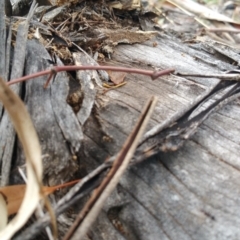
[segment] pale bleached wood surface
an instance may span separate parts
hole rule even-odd
[[[106,205],[104,211],[107,215],[102,214],[92,231],[93,239],[107,239],[105,234],[109,232],[115,223],[118,233],[126,239],[239,239],[240,235],[239,225],[240,221],[239,205],[240,201],[239,183],[240,179],[239,164],[240,140],[239,117],[239,99],[214,114],[202,124],[197,133],[176,152],[162,153],[155,157],[131,168],[122,179],[118,188]],[[104,96],[99,96],[100,107],[98,107],[95,114],[99,120],[98,124],[92,119],[85,126],[85,139],[84,143],[85,163],[89,171],[109,155],[117,152],[136,120],[147,98],[153,94],[159,96],[159,101],[152,119],[151,125],[162,122],[191,103],[197,97],[215,85],[219,80],[215,79],[183,78],[172,76],[165,76],[153,82],[145,76],[127,76],[128,84],[121,88],[109,92]],[[174,67],[177,71],[197,73],[216,73],[234,68],[229,61],[221,61],[221,55],[206,52],[205,44],[183,44],[178,40],[163,34],[156,39],[140,45],[123,45],[116,48],[111,62],[117,65],[121,65],[147,68],[148,66],[162,68]],[[158,43],[156,48],[152,47],[154,40]],[[99,131],[99,124],[102,132]]]

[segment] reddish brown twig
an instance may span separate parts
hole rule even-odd
[[[50,69],[42,71],[32,74],[16,79],[10,81],[6,84],[10,85],[21,82],[25,81],[38,77],[46,75],[50,75],[46,82],[44,86],[45,89],[48,85],[53,75],[54,75],[58,72],[66,71],[87,70],[108,70],[121,72],[134,73],[144,75],[146,75],[152,78],[152,80],[153,80],[161,76],[169,74],[174,72],[176,70],[172,68],[171,69],[167,69],[160,71],[155,71],[147,70],[132,68],[121,67],[107,66],[90,66],[92,65],[78,66],[75,65],[71,66],[56,66]]]

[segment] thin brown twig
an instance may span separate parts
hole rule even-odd
[[[56,66],[50,69],[42,71],[32,74],[19,78],[10,81],[6,84],[10,85],[25,81],[42,76],[51,74],[44,86],[46,88],[51,78],[55,73],[65,71],[87,70],[108,70],[121,72],[134,73],[149,76],[153,80],[161,76],[169,74],[174,72],[176,70],[172,68],[160,71],[156,71],[148,70],[133,68],[120,67],[110,66],[94,66],[90,65],[80,66],[73,65],[71,66]]]
[[[57,73],[53,67],[51,70],[51,72],[47,80],[44,85],[44,88],[45,90],[48,86],[52,78],[55,77]]]

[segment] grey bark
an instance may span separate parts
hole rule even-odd
[[[115,235],[117,239],[240,239],[239,225],[240,221],[239,200],[240,163],[238,158],[240,150],[239,103],[237,99],[209,117],[201,126],[198,131],[191,139],[186,141],[182,148],[174,152],[165,153],[161,152],[156,156],[130,168],[121,180],[119,186],[108,200],[103,210],[86,239],[111,239]],[[144,76],[128,75],[126,79],[128,83],[124,87],[110,91],[105,94],[99,91],[96,98],[94,107],[91,115],[83,126],[79,124],[76,116],[65,102],[67,94],[67,74],[58,74],[49,89],[44,90],[42,87],[47,77],[42,77],[26,83],[25,101],[39,135],[44,155],[45,178],[52,184],[67,180],[76,170],[77,165],[84,172],[89,173],[109,157],[117,153],[136,122],[142,108],[149,96],[157,95],[160,99],[147,130],[149,130],[184,111],[200,96],[211,90],[221,80],[217,79],[207,79],[192,77],[186,78],[173,75],[162,77],[154,81]],[[163,68],[173,67],[180,72],[203,73],[218,73],[222,71],[235,69],[231,61],[240,62],[235,50],[226,47],[225,51],[218,50],[210,44],[184,44],[178,39],[168,34],[162,33],[155,39],[142,44],[128,45],[122,45],[117,47],[112,57],[112,63],[125,66],[147,68]],[[48,53],[36,40],[28,42],[27,48],[26,69],[27,74],[51,67]],[[79,162],[72,160],[72,150],[81,147],[78,154]],[[20,149],[18,153],[16,165],[20,164],[23,160]],[[158,42],[155,48],[153,42]],[[84,137],[80,134],[83,129]]]
[[[239,99],[231,103],[211,116],[203,123],[198,131],[180,150],[171,153],[161,153],[155,157],[131,168],[120,181],[119,187],[104,208],[105,216],[99,217],[98,221],[92,229],[93,239],[107,239],[102,235],[94,236],[104,217],[112,223],[100,230],[102,233],[107,232],[109,228],[114,228],[126,239],[239,239],[240,235],[239,225],[240,215],[238,210],[239,202],[239,190],[237,186],[240,179],[239,145],[240,141],[238,124],[239,118]],[[184,78],[172,75],[163,77],[153,82],[144,76],[127,76],[127,86],[109,92],[97,100],[103,104],[97,110],[97,114],[103,132],[99,134],[99,128],[92,118],[85,127],[84,153],[88,163],[88,171],[109,155],[115,154],[120,148],[140,112],[144,101],[152,94],[159,96],[159,101],[149,127],[160,124],[183,110],[193,102],[198,97],[213,88],[219,81],[218,79]],[[233,69],[230,61],[221,61],[221,55],[203,51],[207,44],[184,44],[168,35],[162,34],[157,37],[157,47],[152,48],[153,40],[143,44],[137,44],[133,46],[126,45],[117,47],[113,56],[114,63],[121,65],[146,68],[150,66],[163,69],[169,67],[173,67],[179,72],[212,73]],[[236,50],[225,47],[238,63]],[[102,136],[109,136],[112,141],[104,142],[100,140]],[[116,212],[113,218],[109,217],[110,212]]]

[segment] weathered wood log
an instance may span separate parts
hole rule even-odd
[[[237,239],[239,233],[237,225],[239,218],[237,213],[238,201],[238,193],[235,187],[239,178],[237,156],[239,139],[235,137],[233,142],[229,140],[231,135],[237,136],[238,128],[230,128],[228,122],[237,122],[238,104],[233,103],[209,119],[198,132],[196,136],[187,142],[183,148],[174,153],[162,153],[156,158],[145,162],[132,168],[121,181],[119,187],[106,205],[102,214],[89,235],[94,239],[103,239],[114,234],[120,239],[156,239],[160,238],[187,239],[216,239],[220,237],[224,239],[230,238]],[[93,115],[84,127],[85,136],[80,154],[81,165],[89,172],[102,162],[108,156],[115,154],[131,129],[130,125],[136,120],[142,106],[135,97],[139,97],[140,101],[148,95],[150,89],[151,93],[156,92],[160,99],[152,125],[161,122],[161,110],[165,114],[162,118],[162,122],[191,104],[198,95],[202,94],[217,83],[217,79],[211,82],[204,81],[194,78],[190,80],[173,76],[164,77],[154,82],[148,81],[143,77],[128,76],[128,84],[123,88],[109,92],[105,95],[99,95]],[[125,46],[117,48],[114,61],[123,62],[119,58],[123,56],[125,64],[128,59],[124,53],[131,50],[133,56],[140,60],[138,54],[143,45]],[[207,67],[208,63],[199,64],[192,58],[192,71],[200,72],[206,69],[216,72],[225,69],[231,69],[232,65],[225,63],[216,67]],[[160,55],[167,55],[163,52],[171,43],[169,37],[163,35],[158,40],[159,48],[151,48],[151,42],[146,43],[148,54],[152,50]],[[188,47],[181,46],[179,51],[175,46],[175,55],[180,58],[175,69],[186,69],[180,53],[189,51]],[[212,62],[217,59],[209,53],[204,55]],[[156,65],[168,66],[163,57]],[[143,59],[146,67],[149,62],[154,62],[153,58]],[[160,47],[163,40],[165,48]],[[127,62],[132,65],[132,58]],[[185,100],[185,105],[178,101]],[[179,82],[177,86],[175,82],[176,78]],[[226,143],[225,147],[218,145]],[[196,55],[202,52],[195,51]],[[169,110],[170,106],[174,111]],[[184,54],[182,58],[187,58]],[[135,90],[139,88],[139,93]],[[158,92],[160,88],[163,92]],[[171,40],[177,42],[177,39]]]
[[[1,185],[4,186],[9,184],[9,175],[11,167],[11,161],[13,153],[14,146],[15,140],[15,131],[13,126],[7,113],[8,112],[3,112],[0,123],[1,138],[0,139],[0,158],[2,163],[1,174]],[[33,5],[26,20],[18,26],[18,30],[16,40],[16,46],[14,50],[14,54],[11,72],[10,75],[10,80],[22,76],[24,71],[26,44],[28,33],[28,29],[30,20],[34,12],[35,5]],[[3,54],[2,59],[5,60],[3,66],[2,64],[3,69],[1,71],[2,76],[4,77],[7,82],[8,79],[10,54],[11,30],[9,30],[9,37],[10,41],[7,41],[6,33],[3,37],[2,46],[1,44],[0,49],[6,49],[1,53]],[[21,95],[22,83],[12,86],[12,90],[18,95]],[[7,27],[4,23],[5,23],[5,19],[4,19],[2,27],[5,27],[5,33]],[[3,13],[3,19],[5,17]]]
[[[203,124],[194,137],[186,141],[185,145],[176,152],[168,153],[161,153],[157,156],[130,168],[120,182],[118,187],[112,196],[107,202],[102,213],[89,233],[91,239],[105,239],[115,235],[117,239],[237,239],[240,235],[238,227],[239,215],[237,210],[239,205],[237,184],[240,178],[238,157],[239,143],[237,123],[239,108],[237,100],[213,115]],[[149,128],[162,123],[190,106],[199,95],[204,95],[220,81],[216,79],[183,78],[174,75],[166,76],[154,81],[142,76],[127,75],[128,85],[108,92],[104,95],[99,92],[93,113],[83,127],[84,137],[79,154],[79,167],[89,173],[108,157],[117,153],[133,126],[147,97],[154,94],[160,98]],[[212,53],[202,52],[203,45],[184,45],[174,37],[161,33],[156,39],[143,44],[130,46],[126,45],[117,47],[111,63],[128,66],[140,65],[143,69],[151,66],[164,68],[174,66],[178,71],[199,73],[204,72],[217,72],[233,68],[232,64],[222,61]],[[28,104],[35,99],[34,94],[28,100]],[[157,41],[157,47],[152,47],[153,41]],[[37,121],[37,117],[33,115],[33,120]],[[42,82],[36,89],[40,89]],[[30,93],[26,91],[26,96]],[[173,54],[172,58],[169,53]]]
[[[66,101],[68,93],[68,79],[66,73],[60,73],[56,75],[49,88],[45,89],[42,87],[46,81],[46,77],[44,76],[31,81],[26,82],[25,99],[27,107],[36,128],[42,147],[44,167],[44,180],[51,185],[69,180],[77,170],[77,164],[74,159],[75,153],[79,151],[81,141],[83,137],[81,127],[73,111]],[[41,44],[37,40],[28,41],[27,47],[26,64],[25,72],[28,74],[34,73],[51,67],[49,54]],[[24,157],[21,148],[19,148],[19,153],[17,157],[16,166],[24,163]],[[56,62],[60,65],[60,61]]]
[[[161,153],[156,157],[130,169],[122,179],[115,193],[105,206],[104,213],[98,220],[91,232],[92,239],[105,239],[105,232],[111,234],[109,228],[115,228],[124,239],[238,239],[240,235],[238,224],[240,220],[240,214],[238,214],[239,194],[237,183],[240,179],[238,155],[239,151],[239,131],[237,125],[239,108],[238,99],[213,115],[203,124],[195,136],[186,142],[182,149],[172,153]],[[100,107],[96,107],[95,113],[85,126],[84,130],[85,138],[83,144],[85,163],[89,171],[101,162],[108,156],[116,153],[129,132],[148,96],[153,94],[159,96],[159,102],[152,120],[152,125],[163,122],[181,110],[201,94],[213,87],[220,80],[216,79],[185,78],[173,76],[166,76],[153,82],[145,77],[128,75],[126,86],[99,96],[98,101]],[[173,67],[178,71],[199,73],[208,72],[215,73],[233,68],[231,62],[221,61],[221,55],[203,51],[204,44],[193,44],[187,45],[168,35],[161,34],[156,38],[157,47],[153,48],[153,41],[131,46],[126,45],[117,47],[113,56],[114,64],[129,66],[140,66],[144,68],[148,66],[164,68]],[[234,55],[234,50],[229,49]]]

